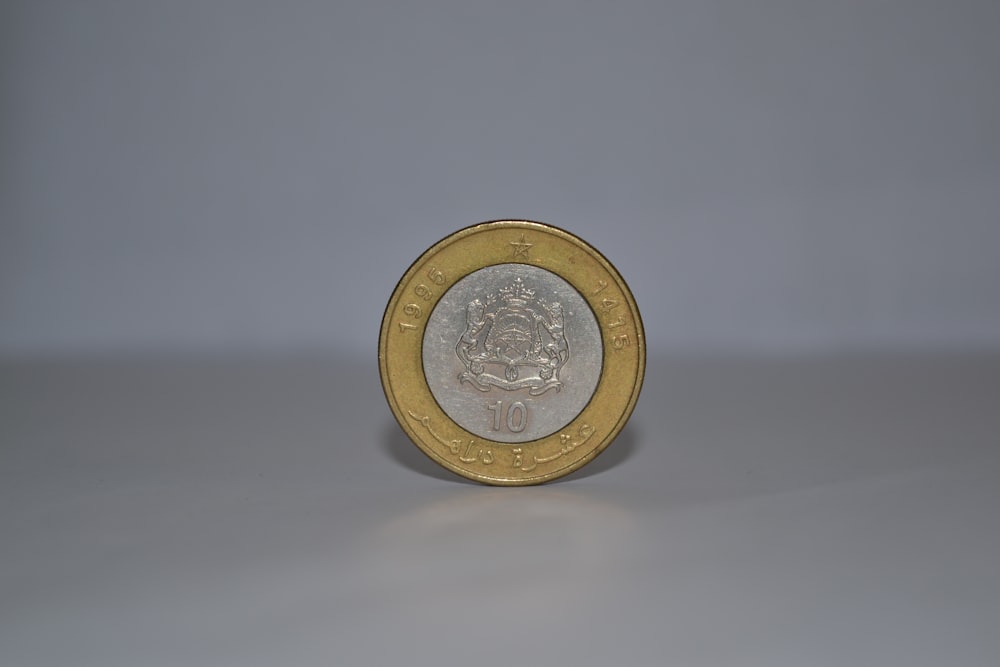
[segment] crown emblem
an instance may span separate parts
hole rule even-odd
[[[522,306],[526,305],[528,301],[534,300],[535,290],[527,287],[520,278],[516,278],[514,282],[506,286],[501,287],[498,289],[500,300],[509,306]]]
[[[564,330],[564,312],[559,302],[546,303],[536,298],[536,290],[526,285],[519,277],[481,299],[475,299],[466,305],[466,328],[456,345],[456,353],[467,369],[459,375],[460,382],[467,382],[484,393],[496,387],[509,391],[527,389],[531,395],[539,395],[551,389],[561,390],[559,371],[569,359],[570,353]]]

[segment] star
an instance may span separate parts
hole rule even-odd
[[[522,232],[518,241],[509,242],[513,249],[513,258],[521,257],[528,258],[528,251],[533,245],[525,241],[525,234]]]

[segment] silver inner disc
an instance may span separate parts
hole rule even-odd
[[[602,371],[603,345],[598,322],[585,300],[569,283],[550,271],[533,266],[513,263],[485,267],[461,279],[445,293],[430,314],[424,335],[422,353],[424,376],[437,403],[452,420],[473,434],[496,442],[520,443],[546,437],[566,426],[586,407],[597,386]]]

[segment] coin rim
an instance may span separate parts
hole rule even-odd
[[[491,485],[512,486],[539,484],[562,477],[584,466],[606,449],[622,430],[635,408],[644,378],[646,357],[644,328],[640,314],[630,289],[613,264],[596,249],[578,237],[556,226],[535,221],[506,219],[484,222],[463,228],[443,238],[425,251],[412,263],[397,283],[384,311],[380,332],[378,353],[380,376],[383,392],[396,421],[414,444],[435,462],[463,477]],[[422,362],[422,354],[417,354],[418,382],[392,381],[387,354],[388,339],[395,326],[393,315],[405,291],[422,265],[444,248],[476,234],[505,229],[530,230],[557,237],[578,247],[592,257],[611,278],[625,300],[634,328],[636,353],[631,362],[624,360],[618,363],[634,364],[634,370],[626,375],[635,378],[628,399],[622,407],[617,420],[605,436],[582,456],[561,467],[541,474],[518,477],[487,475],[457,464],[441,455],[435,449],[436,441],[419,431],[409,422],[395,396],[400,392],[423,392],[454,428],[485,446],[493,446],[500,450],[538,442],[554,435],[524,443],[504,443],[483,438],[464,429],[440,409],[427,384]],[[516,259],[479,264],[467,273],[452,278],[443,294],[466,275],[484,267],[508,263],[524,263],[553,272],[577,290],[592,309],[602,329],[602,373],[591,400],[565,428],[573,428],[598,396],[616,389],[607,385],[608,342],[604,338],[605,332],[598,313],[588,296],[577,282],[530,258],[525,262]],[[442,295],[437,295],[419,325],[420,344],[416,348],[421,349],[427,320]]]

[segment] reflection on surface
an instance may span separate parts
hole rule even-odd
[[[480,611],[490,614],[524,614],[528,601],[561,611],[586,601],[596,602],[607,579],[601,575],[616,566],[634,531],[634,522],[628,511],[614,504],[581,493],[550,487],[489,489],[461,487],[372,527],[361,539],[357,574],[368,591],[392,597],[397,604],[417,603],[424,605],[458,596],[490,600]]]

